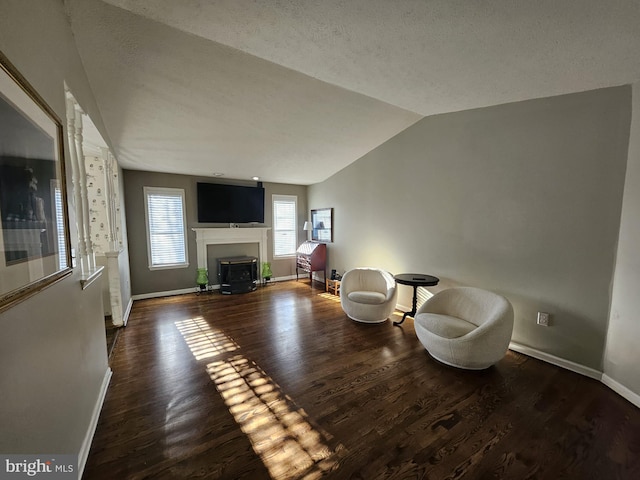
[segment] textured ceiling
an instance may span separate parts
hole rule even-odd
[[[321,181],[425,116],[640,81],[640,1],[489,0],[481,2],[446,0],[207,1],[203,0],[66,0],[78,48],[119,161],[126,168],[206,175],[221,171],[229,178],[248,178],[256,174],[266,181],[307,184]]]

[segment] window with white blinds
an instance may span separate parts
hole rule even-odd
[[[188,266],[185,203],[185,194],[183,189],[144,187],[149,265],[149,269],[179,268]]]
[[[65,235],[62,194],[61,190],[56,184],[53,188],[54,194],[54,201],[56,221],[56,233],[59,258],[59,269],[63,269],[68,266],[67,259],[66,237]]]
[[[273,203],[273,235],[274,257],[282,257],[295,255],[297,247],[297,228],[296,224],[297,214],[297,196],[281,195],[273,195],[272,199]]]

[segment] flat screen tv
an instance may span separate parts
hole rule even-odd
[[[208,183],[197,183],[198,223],[264,223],[264,188],[260,186],[255,187]]]

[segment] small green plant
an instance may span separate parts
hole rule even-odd
[[[264,280],[270,280],[273,275],[270,262],[262,262],[261,267],[261,275]]]
[[[200,290],[205,290],[208,283],[208,280],[207,269],[203,268],[198,268],[197,270],[197,274],[196,283],[200,288]]]

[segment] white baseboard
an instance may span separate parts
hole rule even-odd
[[[196,286],[190,288],[184,289],[175,290],[159,292],[154,292],[142,294],[132,295],[132,301],[152,298],[156,298],[170,296],[186,294],[191,293],[196,293]]]
[[[400,311],[405,312],[410,312],[412,308],[398,303],[395,308]]]
[[[601,381],[602,379],[602,372],[591,368],[536,349],[513,342],[509,343],[509,349],[555,365],[582,375]]]
[[[640,408],[640,395],[637,394],[618,382],[607,375],[603,373],[601,382],[636,406]]]
[[[294,280],[296,279],[296,275],[290,275],[288,276],[276,277],[272,278],[272,281],[278,282],[285,281]]]
[[[130,298],[126,308],[125,312],[123,316],[123,326],[126,326],[128,321],[129,315],[130,315],[133,304],[133,299],[131,296]]]
[[[294,280],[296,279],[295,275],[291,276],[290,274],[289,276],[275,277],[271,277],[269,281],[269,283],[280,282]],[[262,283],[260,278],[258,281],[258,285],[259,287]]]
[[[624,398],[636,406],[640,408],[640,395],[621,384],[604,373],[594,369],[526,346],[511,342],[509,346],[509,349],[532,357],[588,377],[599,381]]]
[[[78,456],[78,478],[81,480],[88,457],[97,426],[102,407],[105,399],[112,374],[112,370],[108,367],[105,373],[98,396],[87,431]]]
[[[190,288],[173,290],[169,291],[155,292],[151,292],[149,293],[132,295],[130,302],[131,305],[134,300],[141,300],[153,298],[157,298],[171,296],[187,294],[193,293],[197,293],[196,286]],[[294,274],[289,276],[275,277],[270,281],[278,282],[291,280],[297,278]],[[209,288],[213,290],[219,290],[220,285],[209,285]],[[130,311],[130,306],[128,306],[127,315],[125,318],[128,318],[128,314]],[[126,320],[125,323],[126,326]]]

